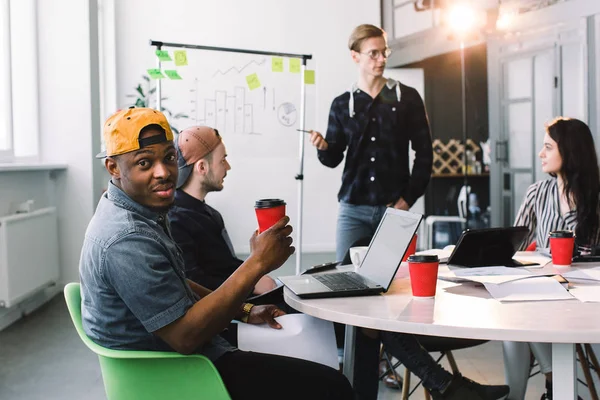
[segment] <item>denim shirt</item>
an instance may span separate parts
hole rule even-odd
[[[166,215],[155,212],[135,202],[110,181],[107,192],[102,197],[86,232],[79,265],[81,284],[82,306],[82,321],[85,332],[94,341],[104,347],[115,349],[164,351],[174,351],[168,344],[152,333],[181,318],[198,299],[186,282],[184,272],[184,262],[181,251],[172,238]],[[197,351],[214,361],[223,354],[234,349],[221,336],[217,336]]]

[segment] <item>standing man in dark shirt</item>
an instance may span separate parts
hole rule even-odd
[[[349,40],[351,55],[359,70],[358,82],[352,85],[350,90],[335,98],[331,106],[326,137],[315,131],[311,131],[311,142],[318,150],[318,158],[323,165],[333,168],[340,164],[346,150],[346,160],[342,177],[342,184],[338,194],[339,208],[336,243],[336,258],[341,261],[351,245],[360,238],[373,236],[386,207],[408,210],[425,191],[430,179],[433,158],[431,136],[423,101],[416,90],[397,81],[385,78],[383,73],[390,50],[387,46],[386,33],[374,25],[363,24],[354,29]],[[409,142],[416,155],[411,174],[409,166]]]
[[[244,261],[236,257],[233,246],[220,213],[205,202],[206,195],[211,192],[224,190],[224,179],[231,168],[227,158],[226,148],[217,130],[206,126],[195,126],[183,130],[178,137],[178,159],[179,175],[174,207],[168,212],[174,239],[183,251],[187,278],[212,290],[217,289]],[[252,294],[260,295],[276,287],[275,281],[266,274],[256,283]]]
[[[415,89],[382,76],[390,52],[384,31],[376,26],[365,24],[354,28],[348,43],[352,59],[359,68],[358,81],[346,92],[334,99],[330,111],[326,139],[317,131],[311,131],[311,143],[318,149],[318,158],[323,165],[334,168],[343,160],[346,150],[346,161],[342,177],[342,184],[338,194],[339,206],[336,243],[336,257],[340,261],[355,241],[365,237],[372,237],[387,207],[408,210],[425,191],[430,179],[433,159],[431,136],[423,101]],[[504,397],[508,392],[507,386],[483,386],[459,375],[453,376],[434,361],[420,345],[415,335],[359,329],[356,340],[354,387],[361,399],[375,399],[378,393],[377,370],[380,337],[389,352],[423,380],[423,385],[431,391],[434,399],[496,400]],[[412,173],[409,169],[409,144],[416,153]]]

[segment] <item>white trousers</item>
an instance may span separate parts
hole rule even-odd
[[[504,362],[506,381],[510,388],[510,392],[507,400],[523,400],[525,396],[530,370],[530,350],[540,365],[540,371],[544,374],[552,372],[552,347],[550,343],[538,343],[516,342],[503,341],[503,348]]]

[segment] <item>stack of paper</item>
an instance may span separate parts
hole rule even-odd
[[[526,269],[499,266],[495,267],[465,268],[452,268],[450,274],[439,275],[439,279],[457,282],[474,281],[482,284],[494,298],[500,301],[526,301],[559,300],[572,299],[573,297],[561,283],[551,277],[534,275]]]
[[[574,297],[583,302],[600,302],[600,267],[593,268],[580,268],[571,270],[562,274],[570,283],[570,292]]]
[[[535,263],[539,264],[539,267],[543,267],[551,262],[551,257],[539,252],[521,251],[523,252],[518,252],[514,255],[513,259],[522,263],[527,264],[531,263]]]
[[[600,282],[600,267],[596,267],[594,268],[587,268],[585,269],[581,268],[575,269],[562,273],[563,276],[568,279],[573,281],[578,280],[595,281]]]
[[[419,255],[434,255],[438,256],[439,259],[441,264],[446,263],[453,250],[454,246],[447,246],[446,248],[442,249],[431,249],[417,252],[416,254]]]
[[[238,346],[241,350],[280,355],[308,360],[326,365],[336,369],[339,368],[333,323],[303,314],[290,314],[275,318],[283,328],[274,329],[265,324],[261,325],[238,324]]]
[[[490,294],[496,299],[500,301],[530,301],[553,300],[566,300],[574,298],[558,281],[549,277],[530,277],[526,279],[515,280],[501,284],[485,283],[484,285]]]

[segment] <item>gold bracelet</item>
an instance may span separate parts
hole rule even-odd
[[[254,306],[254,304],[250,303],[243,303],[242,310],[242,311],[244,314],[240,320],[245,323],[247,323],[251,310]]]

